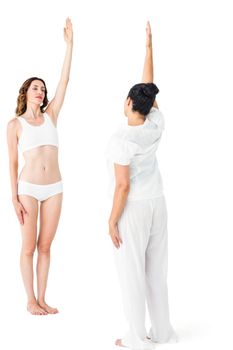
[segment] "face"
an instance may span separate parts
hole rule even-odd
[[[129,112],[132,110],[132,106],[133,104],[131,99],[130,98],[129,96],[125,101],[124,106],[124,113],[127,118]]]
[[[32,103],[41,105],[43,102],[45,95],[45,87],[42,81],[38,80],[33,80],[30,85],[27,92],[27,101]]]

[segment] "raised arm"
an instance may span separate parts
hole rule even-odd
[[[66,42],[66,51],[60,78],[56,91],[54,98],[52,99],[47,108],[46,111],[47,112],[56,120],[58,116],[64,100],[67,87],[69,79],[70,73],[73,45],[73,33],[71,20],[68,17],[66,20],[66,26],[64,29],[64,38]]]
[[[142,83],[152,83],[154,79],[153,59],[153,55],[152,38],[152,34],[150,24],[148,20],[146,28],[146,51],[144,63],[142,79]],[[156,101],[155,99],[153,106],[158,108],[158,106]]]

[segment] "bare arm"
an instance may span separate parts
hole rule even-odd
[[[9,152],[9,164],[10,176],[12,192],[12,200],[17,200],[17,187],[18,167],[18,160],[17,139],[17,122],[16,118],[14,118],[8,123],[7,130],[8,154]]]
[[[17,134],[17,124],[18,122],[16,118],[15,118],[8,122],[7,131],[8,152],[9,154],[9,163],[10,177],[12,193],[12,202],[15,208],[16,213],[21,224],[23,224],[24,220],[23,221],[23,216],[26,212],[26,211],[21,203],[19,202],[17,193],[18,171],[18,154],[17,141],[18,143]]]
[[[67,87],[69,80],[71,64],[72,59],[73,41],[73,35],[72,24],[69,18],[67,18],[66,21],[66,26],[64,29],[64,38],[66,42],[66,51],[60,78],[56,91],[54,98],[51,101],[48,106],[46,110],[55,120],[56,121],[58,117],[61,108],[63,104]]]
[[[142,83],[152,83],[154,79],[153,57],[152,37],[152,34],[150,24],[151,23],[147,22],[146,33],[146,53],[144,63],[142,79]],[[155,99],[153,106],[158,108],[158,105]]]
[[[120,217],[125,206],[125,205],[128,195],[130,187],[129,166],[125,166],[116,164],[114,164],[115,170],[115,174],[116,184],[114,196],[113,201],[113,205],[109,220],[109,233],[115,246],[118,248],[120,247],[120,243],[122,243],[119,233],[117,224]]]

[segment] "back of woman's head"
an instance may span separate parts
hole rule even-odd
[[[22,85],[19,90],[19,94],[17,100],[17,106],[15,111],[17,116],[19,116],[23,114],[26,110],[27,106],[27,92],[31,84],[34,80],[38,80],[42,82],[45,88],[45,96],[42,104],[40,107],[41,112],[43,113],[45,108],[49,102],[47,96],[47,90],[45,82],[43,79],[36,77],[32,77],[28,79],[22,84]]]
[[[149,113],[151,108],[153,105],[156,95],[159,91],[158,87],[153,83],[141,83],[134,85],[130,90],[127,97],[128,99],[129,97],[132,101],[132,111],[136,111],[145,116]]]

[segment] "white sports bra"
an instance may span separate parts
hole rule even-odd
[[[59,143],[58,142],[58,138],[57,129],[51,119],[47,113],[43,113],[44,121],[42,125],[35,126],[29,123],[22,117],[18,117],[22,127],[22,132],[20,137],[18,141],[18,145],[22,153],[28,150],[44,145],[52,145],[58,147]]]

